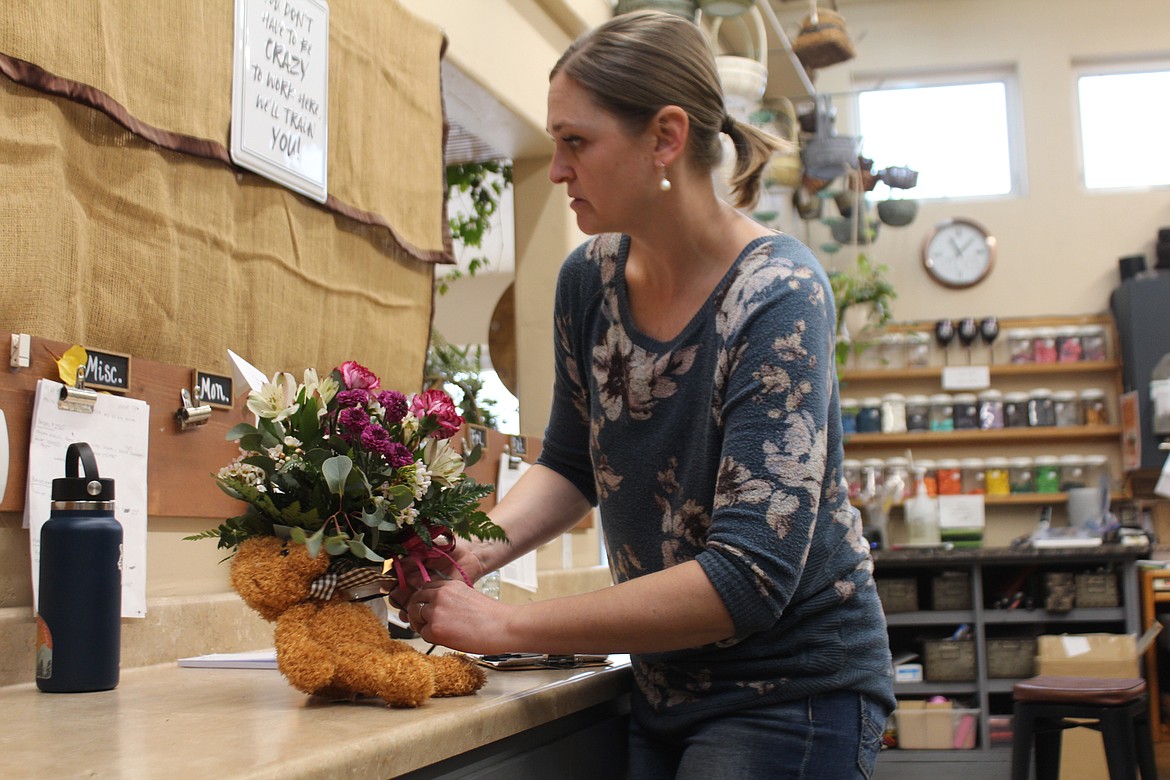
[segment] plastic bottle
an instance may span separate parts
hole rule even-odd
[[[925,469],[917,466],[914,470],[915,487],[913,496],[904,502],[903,509],[911,545],[936,545],[941,543],[938,506],[937,501],[929,496],[925,476]]]
[[[37,628],[36,681],[39,690],[52,693],[76,693],[114,689],[119,680],[123,528],[114,516],[114,479],[100,478],[92,450],[87,443],[70,443],[66,453],[66,478],[53,479],[51,515],[41,528]],[[78,477],[79,460],[84,467],[84,476]]]

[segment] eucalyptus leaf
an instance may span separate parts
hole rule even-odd
[[[324,532],[324,525],[322,528],[305,539],[305,545],[308,553],[312,558],[316,558],[321,549]]]
[[[252,425],[247,423],[239,423],[231,428],[225,436],[225,440],[230,441],[237,441],[247,434],[253,434],[258,433],[257,429]]]
[[[321,470],[331,493],[339,496],[344,494],[346,482],[353,467],[353,462],[351,458],[345,455],[338,455],[329,458],[321,464]]]
[[[345,554],[349,548],[347,540],[344,536],[330,536],[324,539],[325,550],[330,555],[336,556]]]

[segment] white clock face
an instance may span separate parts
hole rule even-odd
[[[987,276],[995,260],[995,240],[981,226],[969,221],[956,219],[940,223],[928,237],[924,246],[923,261],[927,270],[934,279],[944,285],[959,288],[972,286]]]

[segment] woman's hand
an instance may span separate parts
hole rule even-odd
[[[515,651],[519,648],[510,646],[506,630],[507,616],[515,607],[501,603],[476,591],[457,578],[445,581],[434,580],[421,586],[414,591],[401,615],[426,642],[465,652],[487,653]]]
[[[462,584],[464,575],[473,583],[487,573],[472,547],[473,543],[461,540],[450,553],[450,557],[437,557],[427,561],[428,576],[442,580],[448,579],[458,581]],[[394,589],[388,594],[392,605],[399,609],[399,618],[406,623],[409,619],[404,609],[415,592],[426,584],[427,580],[414,562],[407,560],[400,563],[406,581],[398,582]]]

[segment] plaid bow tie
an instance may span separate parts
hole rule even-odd
[[[375,583],[393,585],[398,582],[394,574],[385,574],[375,567],[362,567],[350,561],[336,559],[331,561],[328,572],[314,579],[310,586],[309,597],[321,600],[330,600],[337,591],[344,591]]]

